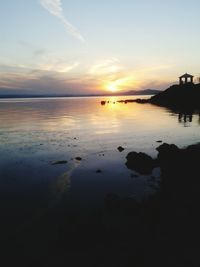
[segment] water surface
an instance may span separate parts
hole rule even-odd
[[[158,140],[169,143],[174,143],[181,147],[198,142],[199,138],[200,122],[198,114],[185,116],[171,111],[167,109],[147,104],[130,103],[126,104],[115,102],[119,99],[129,99],[130,97],[102,97],[21,99],[4,99],[0,101],[0,177],[1,205],[4,217],[12,218],[20,223],[39,216],[48,210],[64,207],[66,209],[83,210],[89,207],[95,208],[103,205],[105,197],[110,193],[116,194],[123,197],[132,197],[139,200],[155,192],[159,178],[159,171],[155,170],[151,176],[137,176],[138,174],[126,168],[126,155],[131,151],[142,151],[155,157],[157,153],[155,148],[159,146]],[[51,161],[66,160],[68,164],[52,165]],[[105,99],[111,102],[101,106],[100,101]],[[121,145],[126,149],[121,153],[116,149]],[[81,157],[81,161],[75,159]],[[152,181],[152,175],[156,178]],[[102,171],[97,174],[97,170]]]

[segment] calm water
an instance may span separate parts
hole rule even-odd
[[[147,104],[143,105],[135,103],[124,104],[120,103],[112,103],[118,99],[123,99],[127,97],[102,97],[91,97],[89,98],[62,98],[40,99],[10,99],[0,100],[0,192],[2,214],[20,222],[24,220],[39,216],[47,210],[56,209],[63,206],[68,209],[76,209],[80,210],[85,208],[101,206],[107,194],[114,193],[124,197],[132,197],[140,199],[152,193],[156,190],[159,177],[159,170],[154,170],[153,175],[157,178],[153,183],[151,177],[147,176],[131,177],[134,172],[126,168],[126,155],[131,151],[142,151],[156,157],[156,149],[159,145],[156,141],[161,140],[168,143],[175,143],[181,147],[199,142],[200,121],[198,114],[186,117],[173,113],[167,109]],[[51,161],[66,160],[68,164],[58,165],[52,165]],[[106,99],[113,102],[104,106],[99,102]],[[118,146],[122,146],[126,149],[121,153],[117,150]],[[77,161],[75,157],[81,157],[83,161]],[[102,173],[96,173],[99,169]]]

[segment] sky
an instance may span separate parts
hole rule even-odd
[[[199,33],[200,23],[200,0],[194,0],[187,1],[181,0],[83,0],[0,0],[0,35],[1,39],[0,46],[0,94],[93,94],[113,92],[125,92],[130,90],[151,89],[165,89],[170,85],[178,82],[178,76],[187,72],[196,76],[200,76],[200,37]]]

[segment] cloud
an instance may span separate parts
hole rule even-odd
[[[117,73],[123,68],[120,64],[120,61],[116,58],[111,58],[97,63],[90,67],[89,72],[89,74],[94,75],[108,75],[112,74]]]
[[[50,61],[52,62],[43,63],[38,66],[34,69],[38,69],[40,71],[45,71],[57,73],[67,73],[73,70],[79,66],[81,64],[78,62],[74,62],[66,64],[65,62],[59,61]]]
[[[56,16],[64,25],[67,31],[68,32],[73,36],[79,40],[83,42],[85,41],[83,37],[80,33],[66,18],[63,12],[62,4],[61,0],[39,0],[40,4],[51,14],[54,16]]]
[[[47,61],[46,63],[36,64],[31,66],[27,65],[17,64],[0,64],[0,73],[1,75],[6,73],[11,74],[11,77],[13,73],[21,74],[19,73],[26,74],[31,74],[31,76],[34,72],[36,74],[43,73],[51,73],[55,75],[62,74],[62,73],[65,74],[70,72],[79,66],[81,64],[78,62],[71,62],[67,63],[63,61],[57,60],[52,60],[49,62]]]

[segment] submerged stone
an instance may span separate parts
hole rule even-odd
[[[51,165],[56,165],[63,164],[67,164],[67,161],[65,160],[61,160],[59,161],[55,161],[51,162]]]
[[[122,146],[120,146],[117,148],[119,152],[121,152],[125,150]]]
[[[83,159],[81,157],[77,157],[75,158],[77,161],[81,161]]]

